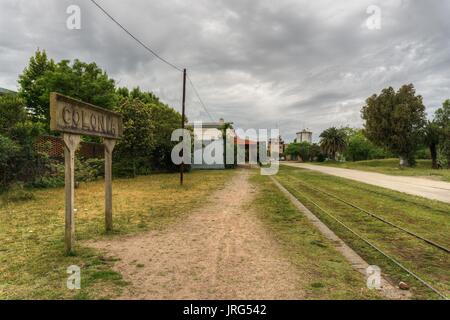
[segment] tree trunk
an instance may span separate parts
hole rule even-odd
[[[408,157],[402,156],[400,156],[399,163],[400,167],[408,167],[410,166],[409,162]]]
[[[437,158],[437,153],[436,144],[432,144],[429,146],[432,162],[432,168],[434,169],[438,169]]]
[[[223,138],[223,159],[224,169],[228,168],[227,167],[226,158],[226,137],[224,133]]]

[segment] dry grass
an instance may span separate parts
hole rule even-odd
[[[135,179],[120,179],[113,182],[114,233],[110,235],[104,232],[104,207],[103,181],[84,184],[75,192],[76,224],[76,255],[66,256],[64,252],[63,236],[64,226],[64,200],[62,188],[33,191],[33,199],[29,200],[10,202],[8,195],[3,195],[0,204],[0,299],[69,299],[110,298],[117,295],[126,283],[122,279],[121,275],[111,270],[113,262],[101,256],[97,252],[82,245],[81,241],[103,237],[113,237],[153,229],[163,228],[181,217],[197,205],[201,204],[204,197],[212,191],[222,187],[234,171],[199,171],[186,174],[185,185],[180,188],[177,174],[163,174],[139,177]],[[74,263],[82,268],[82,289],[73,291],[66,289],[66,268]]]

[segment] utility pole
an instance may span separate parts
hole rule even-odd
[[[181,127],[183,130],[183,134],[184,136],[185,120],[185,105],[186,85],[186,69],[183,69],[183,86],[182,105],[182,114]],[[180,167],[180,185],[183,185],[184,162],[184,153],[183,148],[181,152],[182,160]],[[185,141],[182,142],[185,143]]]

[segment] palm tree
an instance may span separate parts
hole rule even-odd
[[[437,146],[439,143],[439,136],[440,132],[439,127],[435,122],[428,121],[424,131],[424,140],[425,144],[429,147],[432,161],[432,168],[434,169],[438,169],[437,156]]]
[[[339,129],[335,127],[331,127],[323,131],[320,135],[320,146],[323,152],[327,154],[331,159],[336,160],[336,153],[342,153],[346,149],[347,145],[347,135],[344,129]]]
[[[227,167],[226,158],[226,133],[228,129],[233,129],[232,123],[230,122],[224,122],[220,129],[222,133],[223,145],[223,155],[224,165],[225,169]]]

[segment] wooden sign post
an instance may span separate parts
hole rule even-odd
[[[81,135],[89,135],[102,137],[105,151],[105,227],[107,231],[112,231],[112,154],[116,141],[122,137],[123,131],[121,115],[105,109],[53,92],[50,95],[50,113],[51,117],[50,128],[55,131],[63,132],[65,163],[65,248],[67,253],[73,252],[75,239],[74,206],[74,165],[75,153],[80,141]]]
[[[106,138],[103,140],[105,152],[105,227],[106,231],[112,231],[112,152],[116,142],[116,140]]]

